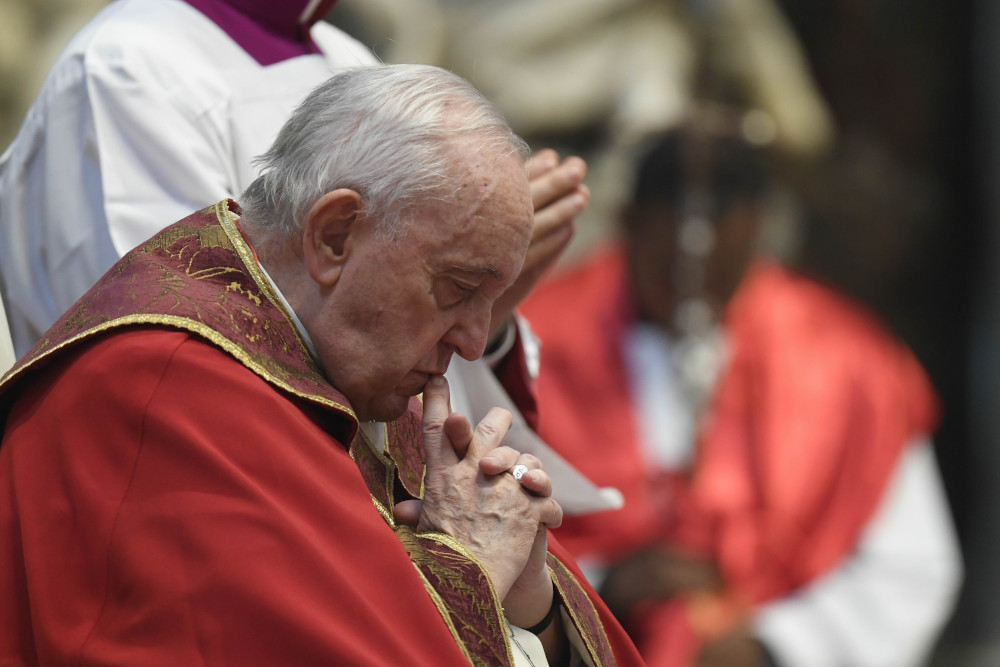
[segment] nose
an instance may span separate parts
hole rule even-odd
[[[463,358],[471,361],[479,358],[483,354],[487,343],[491,318],[491,304],[478,304],[464,311],[441,340],[454,347],[458,354]]]

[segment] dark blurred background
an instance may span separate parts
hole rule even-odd
[[[1000,202],[994,182],[1000,179],[1000,7],[988,0],[793,0],[614,0],[340,0],[329,18],[391,62],[425,62],[449,67],[469,78],[495,100],[530,143],[580,153],[590,161],[594,199],[565,262],[610,234],[626,183],[632,147],[643,134],[669,125],[690,109],[691,90],[710,96],[728,86],[742,89],[742,100],[771,114],[778,139],[796,159],[791,174],[801,218],[786,238],[786,251],[871,307],[913,348],[933,379],[943,401],[943,420],[934,440],[966,557],[966,583],[953,619],[940,644],[934,665],[1000,665],[1000,470],[1000,414],[994,396],[1000,383],[1000,229]],[[0,0],[0,147],[10,142],[54,55],[78,26],[107,2],[99,0]]]

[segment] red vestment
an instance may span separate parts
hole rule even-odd
[[[178,222],[121,260],[53,328],[0,385],[0,419],[6,419],[0,455],[0,663],[136,665],[241,664],[409,665],[414,664],[510,664],[511,650],[500,604],[485,572],[460,544],[436,533],[417,534],[391,519],[392,503],[420,492],[422,473],[419,400],[399,421],[387,424],[385,457],[357,434],[357,421],[348,403],[313,364],[286,313],[253,263],[224,203]],[[597,664],[639,664],[632,646],[554,539],[548,562],[559,593]]]
[[[912,354],[881,327],[872,316],[833,291],[766,261],[752,268],[725,313],[724,321],[731,357],[700,422],[693,471],[652,471],[643,456],[622,350],[623,338],[634,320],[622,251],[612,248],[537,289],[522,309],[542,342],[541,369],[537,386],[540,435],[595,483],[620,488],[626,500],[623,510],[566,519],[556,535],[576,555],[597,555],[612,563],[637,549],[657,542],[710,558],[722,573],[732,599],[759,604],[787,594],[835,568],[851,551],[879,502],[904,444],[917,435],[931,433],[936,419],[936,400],[926,376]],[[637,619],[639,649],[652,664],[677,664],[696,649],[688,614],[676,602],[653,607]]]

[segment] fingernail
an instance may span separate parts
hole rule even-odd
[[[433,375],[428,379],[427,386],[432,387],[443,387],[445,383],[443,376],[437,375]]]

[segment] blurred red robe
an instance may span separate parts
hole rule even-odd
[[[537,386],[540,436],[595,482],[622,490],[626,503],[622,510],[566,519],[556,535],[574,555],[595,554],[612,563],[640,548],[659,543],[712,560],[728,586],[715,608],[735,623],[752,606],[785,595],[835,568],[851,551],[880,500],[904,445],[915,435],[931,433],[938,417],[936,398],[925,373],[911,353],[883,329],[870,314],[832,290],[767,261],[753,266],[725,313],[724,323],[731,356],[700,424],[693,471],[653,471],[643,455],[621,347],[626,333],[634,321],[623,252],[611,247],[537,289],[521,308],[543,345]],[[637,646],[651,664],[682,665],[696,653],[699,636],[720,628],[697,627],[705,609],[677,600],[650,607],[633,619]]]

